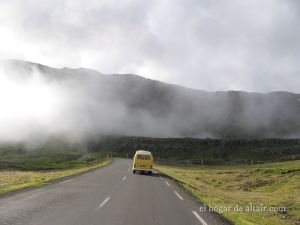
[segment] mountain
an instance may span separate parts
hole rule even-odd
[[[5,60],[0,62],[3,73],[13,79],[30,79],[36,74],[43,78],[43,83],[50,84],[52,92],[64,99],[63,104],[57,105],[58,116],[51,121],[51,132],[77,132],[81,134],[96,136],[101,135],[117,135],[163,137],[184,137],[237,139],[242,138],[298,138],[300,133],[300,94],[286,92],[258,93],[251,93],[236,91],[220,92],[210,92],[192,89],[148,79],[133,74],[102,74],[94,70],[82,68],[74,69],[66,68],[58,69],[39,64],[16,60]]]

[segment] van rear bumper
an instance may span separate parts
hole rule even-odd
[[[153,172],[153,169],[141,168],[134,168],[133,166],[132,170],[139,171],[149,171]]]

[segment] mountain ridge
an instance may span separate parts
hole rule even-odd
[[[300,93],[293,92],[289,91],[280,90],[276,91],[262,92],[253,91],[233,90],[225,90],[211,91],[193,88],[180,85],[179,84],[169,83],[162,81],[145,77],[137,74],[125,73],[102,73],[98,70],[85,67],[79,67],[75,68],[69,67],[54,67],[39,63],[30,61],[15,59],[0,59],[0,64],[4,62],[9,62],[20,65],[24,65],[28,64],[34,67],[40,68],[53,69],[55,70],[78,71],[82,72],[84,74],[88,72],[89,72],[100,75],[115,76],[135,77],[147,80],[154,81],[164,84],[186,89],[193,91],[196,91],[210,93],[217,93],[236,92],[248,94],[271,94],[276,93],[289,94],[293,94],[300,95]]]

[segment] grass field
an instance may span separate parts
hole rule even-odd
[[[255,224],[260,225],[291,225],[300,224],[300,160],[292,161],[255,165],[237,165],[215,166],[171,166],[157,165],[156,168],[178,181],[185,188],[198,198],[202,202],[209,206],[235,224],[242,225],[251,225]]]
[[[17,146],[15,146],[8,148],[0,148],[0,169],[7,169],[26,170],[31,171],[35,170],[39,171],[44,170],[51,170],[66,169],[77,168],[91,163],[101,159],[105,157],[102,153],[92,153],[88,152],[85,148],[71,148],[57,147],[53,148],[47,147],[35,150],[25,150]]]
[[[2,194],[10,191],[17,190],[30,187],[36,187],[41,186],[57,179],[73,175],[84,172],[90,170],[102,167],[106,165],[112,161],[108,159],[109,160],[105,160],[98,162],[94,162],[89,164],[85,164],[76,168],[62,170],[44,171],[28,171],[8,170],[4,170],[0,171],[0,194]]]

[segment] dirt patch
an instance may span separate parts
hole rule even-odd
[[[272,184],[274,182],[270,180],[264,180],[258,179],[254,181],[249,182],[251,181],[249,181],[244,183],[239,186],[239,189],[246,190],[244,191],[249,191],[256,188],[261,187]]]

